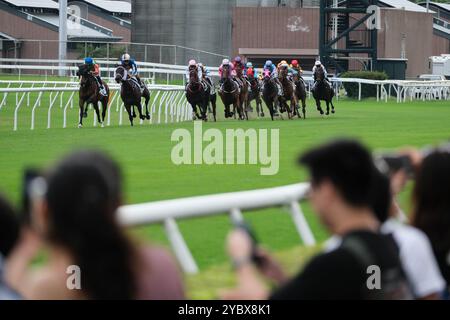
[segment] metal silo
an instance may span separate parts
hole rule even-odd
[[[132,42],[164,44],[188,47],[229,56],[231,49],[232,8],[236,4],[236,0],[133,0]],[[168,47],[163,49],[147,47],[147,60],[169,63],[185,64],[190,57],[196,58],[209,65],[218,65],[222,57],[215,56],[179,48]]]

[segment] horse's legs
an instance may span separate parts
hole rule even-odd
[[[302,106],[303,118],[306,119],[306,99],[304,96],[301,100],[302,102]]]
[[[335,113],[334,106],[332,100],[332,98],[330,101],[332,108],[331,112],[334,113]]]
[[[199,119],[200,119],[200,117],[197,110],[197,104],[195,103],[191,103],[191,105],[193,112],[193,118],[194,120]]]
[[[136,106],[138,110],[139,115],[139,119],[144,120],[147,118],[143,115],[142,110],[142,104],[140,100],[137,102],[137,106]]]
[[[259,109],[258,114],[258,116],[264,117],[264,113],[262,103],[261,98],[258,96],[256,100],[257,108]]]
[[[101,102],[102,104],[102,124],[104,123],[107,109],[108,107],[108,101],[107,101],[104,99],[103,98]]]
[[[150,118],[150,114],[148,109],[148,105],[150,100],[150,93],[146,88],[145,97],[144,95],[145,100],[145,104],[146,118],[148,121]]]
[[[330,112],[329,111],[330,107],[329,109],[329,102],[330,101],[326,100],[326,106],[327,108],[326,115],[329,115]]]
[[[316,104],[318,112],[319,111],[322,116],[324,113],[321,107],[320,100],[318,99],[316,99]]]
[[[216,121],[216,95],[212,95],[210,101],[211,99],[212,110],[213,108],[213,115],[215,123]]]
[[[133,105],[131,105],[130,108],[132,117],[135,118],[136,118],[136,115],[135,110]]]
[[[102,123],[100,115],[100,112],[98,102],[100,101],[97,101],[93,103],[94,108],[99,124],[103,124]]]
[[[84,104],[85,104],[84,100],[80,98],[79,101],[79,122],[78,126],[80,129],[83,125],[82,123],[84,112]]]
[[[209,99],[206,99],[204,102],[203,100],[200,106],[201,118],[203,121],[207,121],[207,114],[209,102]]]
[[[129,118],[131,126],[133,126],[133,118],[134,118],[132,114],[132,106],[128,105],[125,105],[125,107],[129,116]]]

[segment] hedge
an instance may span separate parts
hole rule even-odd
[[[348,71],[341,74],[340,78],[358,78],[376,80],[385,80],[389,78],[385,72],[375,71]],[[358,98],[359,87],[357,83],[352,83],[344,82],[343,84],[349,98]],[[376,97],[376,86],[368,84],[361,84],[361,97],[363,98],[372,97]]]

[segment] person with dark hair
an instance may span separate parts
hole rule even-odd
[[[11,268],[24,271],[12,275],[11,281],[26,298],[37,299],[180,299],[184,298],[182,282],[178,269],[170,255],[160,248],[136,246],[126,235],[116,219],[116,210],[122,202],[122,186],[120,170],[116,163],[102,153],[93,151],[80,151],[72,154],[63,159],[46,177],[46,186],[41,184],[41,190],[34,190],[33,195],[42,195],[41,199],[33,197],[32,228],[47,246],[49,257],[48,262],[36,272],[30,273],[26,267],[37,252],[28,251],[30,244],[25,241],[18,248],[16,262],[11,264]],[[66,285],[72,270],[78,270],[80,286],[74,288]]]
[[[450,183],[450,152],[447,150],[440,150],[438,149],[425,157],[418,165],[416,172],[416,179],[413,191],[413,201],[412,224],[423,231],[429,238],[441,272],[448,285],[450,282]],[[449,288],[447,287],[444,293],[445,298],[449,299]]]
[[[320,254],[311,260],[301,273],[270,294],[262,283],[250,261],[251,243],[247,235],[239,230],[232,231],[228,239],[228,252],[237,267],[238,281],[238,288],[222,296],[227,299],[248,299],[252,298],[291,299],[408,299],[412,296],[399,259],[398,250],[393,238],[379,233],[380,224],[375,215],[372,207],[373,203],[374,167],[371,156],[367,150],[357,142],[348,140],[338,140],[314,149],[300,157],[299,162],[308,167],[311,177],[311,187],[310,200],[313,208],[322,222],[332,234],[339,236],[342,240],[338,247],[332,251]],[[378,285],[371,282],[376,276]]]
[[[372,202],[371,206],[377,218],[381,224],[381,233],[392,236],[399,248],[400,259],[407,278],[408,282],[413,294],[416,299],[440,299],[441,293],[445,286],[445,282],[440,272],[428,238],[422,231],[398,220],[398,212],[393,197],[394,193],[399,192],[399,185],[404,178],[398,176],[403,174],[403,172],[398,172],[393,175],[390,180],[387,175],[381,173],[378,169],[374,168],[374,177],[372,189]],[[330,251],[337,247],[341,241],[340,237],[333,237],[327,241],[325,250]]]
[[[9,256],[13,250],[19,238],[19,223],[13,208],[6,199],[0,195],[0,300],[11,300],[20,299],[20,296],[14,291],[10,287],[5,281],[4,270],[5,261]]]

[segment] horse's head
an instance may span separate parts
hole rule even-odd
[[[323,81],[325,77],[325,75],[324,71],[322,67],[318,67],[320,68],[317,68],[315,72],[316,78],[319,81]]]
[[[231,70],[230,69],[230,65],[223,65],[222,70],[222,75],[224,78],[228,78],[230,74]]]
[[[271,76],[271,74],[270,70],[266,70],[268,69],[264,70],[263,74],[264,78],[265,81],[269,80]]]
[[[197,68],[189,67],[189,81],[192,82],[198,82],[200,81],[198,77],[198,73]]]
[[[124,80],[125,72],[125,68],[123,66],[119,66],[115,71],[115,78],[116,83],[119,83],[123,81]]]
[[[283,77],[287,77],[288,73],[288,66],[286,65],[282,65],[280,68],[280,76]]]
[[[82,64],[84,65],[79,65],[78,67],[78,71],[76,73],[77,76],[80,77],[87,76],[89,72],[88,67],[86,64]]]
[[[236,74],[238,77],[242,77],[243,73],[243,69],[242,68],[238,63],[235,68],[236,72]]]
[[[81,77],[80,85],[81,87],[85,87],[87,84],[89,80],[89,70],[87,65],[85,64],[78,66],[78,70],[76,74],[80,79]]]

